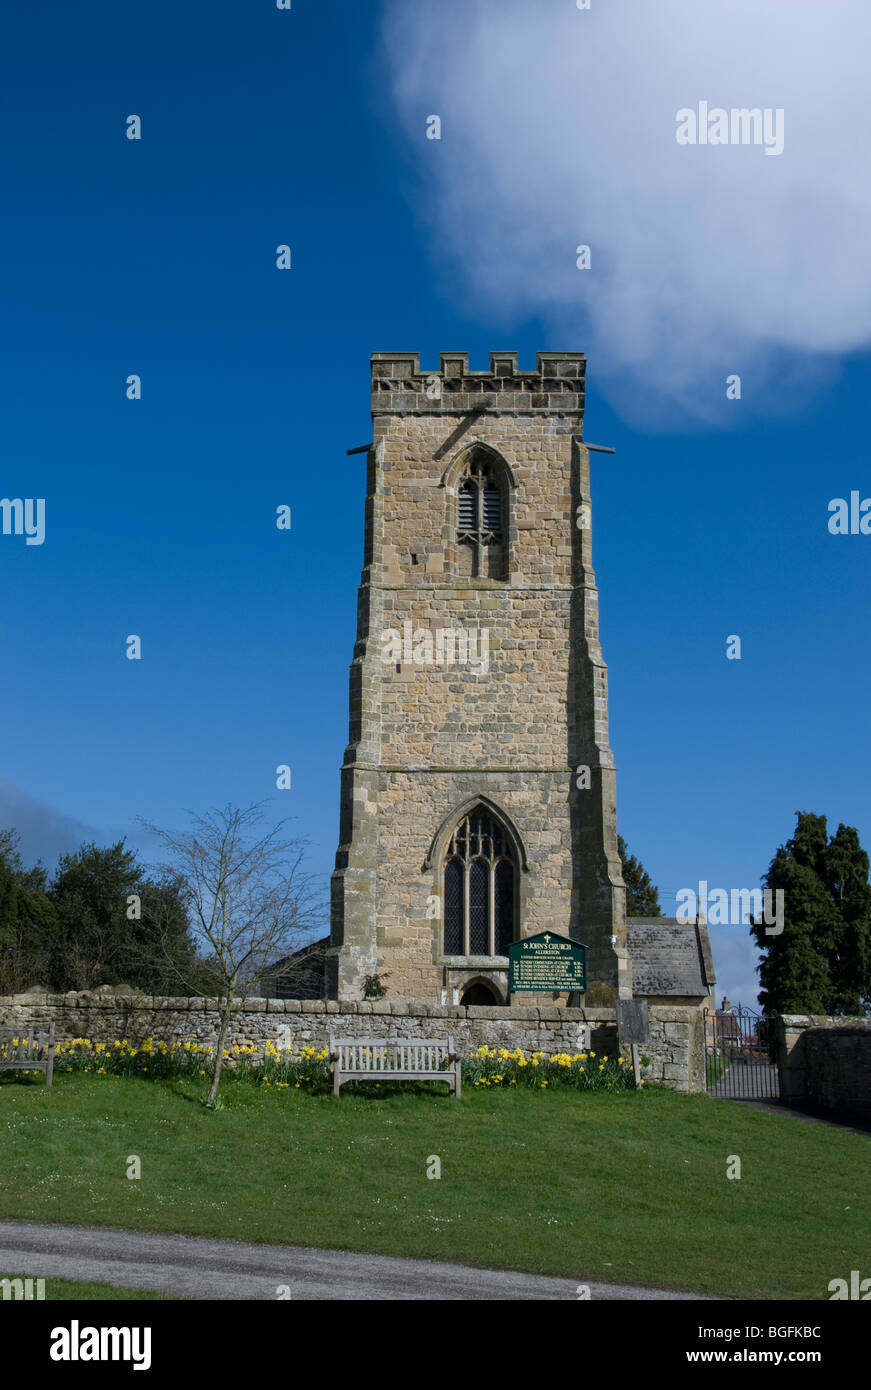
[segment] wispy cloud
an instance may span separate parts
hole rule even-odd
[[[596,378],[619,410],[658,425],[714,418],[734,407],[725,399],[725,375],[741,373],[749,409],[773,408],[776,388],[810,381],[871,339],[871,261],[866,253],[871,197],[871,96],[866,69],[871,37],[871,12],[864,0],[841,0],[833,7],[809,0],[592,0],[591,10],[578,10],[572,0],[442,0],[436,5],[387,0],[384,24],[387,80],[409,139],[417,147],[424,212],[430,222],[432,255],[467,310],[508,331],[534,318],[542,323],[552,346],[581,346],[594,356]],[[783,108],[784,153],[770,158],[759,146],[680,146],[675,139],[676,112],[704,101],[725,108]],[[577,270],[574,249],[583,242],[592,248],[591,270]],[[442,140],[426,140],[426,117],[441,116]]]

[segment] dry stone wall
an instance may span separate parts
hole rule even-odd
[[[268,1039],[280,1047],[326,1046],[332,1035],[363,1039],[448,1037],[461,1056],[484,1044],[551,1053],[580,1051],[591,1045],[597,1053],[615,1055],[618,1047],[615,1012],[611,1009],[572,1009],[541,1005],[537,1007],[442,1006],[420,999],[361,1001],[248,999],[233,1018],[229,1042],[263,1045]],[[216,1043],[219,1019],[214,1001],[199,999],[68,995],[0,995],[0,1025],[25,1028],[44,1026],[54,1021],[57,1041],[81,1037],[107,1044],[124,1037],[136,1044],[149,1036],[157,1039]],[[650,1007],[651,1039],[640,1051],[650,1060],[645,1079],[679,1091],[704,1090],[704,1044],[701,1015],[695,1008]]]
[[[778,1018],[778,1044],[783,1100],[789,1104],[814,1106],[871,1121],[871,1019],[792,1015]]]

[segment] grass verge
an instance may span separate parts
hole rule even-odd
[[[626,1092],[468,1090],[458,1102],[437,1091],[399,1089],[373,1099],[351,1093],[339,1099],[230,1081],[222,1087],[223,1109],[205,1110],[206,1081],[166,1082],[78,1073],[58,1077],[50,1092],[39,1079],[0,1074],[0,1118],[4,1175],[0,1215],[433,1258],[589,1279],[645,1284],[745,1297],[827,1298],[828,1281],[864,1267],[871,1240],[866,1178],[871,1138],[703,1096],[681,1096],[657,1088]],[[727,1159],[741,1157],[741,1180],[726,1178]],[[125,1176],[132,1155],[141,1158],[141,1179]],[[441,1162],[441,1179],[427,1179],[433,1155]]]
[[[172,1296],[151,1290],[130,1288],[101,1283],[85,1282],[52,1277],[47,1277],[44,1281],[44,1301],[136,1301],[147,1300],[176,1301]],[[0,1281],[18,1279],[22,1281],[31,1276],[20,1274],[0,1273]]]

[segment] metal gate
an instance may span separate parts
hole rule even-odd
[[[776,1014],[759,1014],[746,1007],[739,1005],[726,1010],[705,1010],[707,1091],[714,1097],[736,1099],[780,1099],[780,1082],[776,1055],[775,1026]]]

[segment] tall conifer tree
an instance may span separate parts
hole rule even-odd
[[[794,836],[778,849],[762,882],[773,892],[781,888],[784,894],[784,929],[780,935],[769,935],[762,920],[751,926],[751,932],[764,956],[759,969],[761,987],[759,1002],[766,1011],[828,1015],[860,1015],[871,1011],[871,887],[868,882],[869,860],[854,828],[840,825],[835,835],[828,837],[826,817],[799,811]]]

